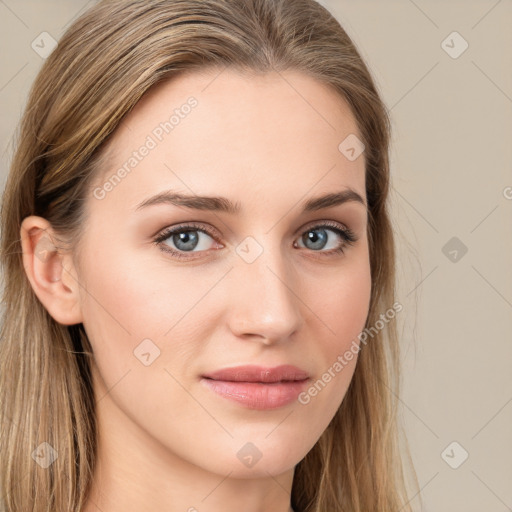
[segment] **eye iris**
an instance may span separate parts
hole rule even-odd
[[[191,250],[195,248],[198,242],[198,236],[196,232],[192,231],[187,231],[179,233],[173,235],[173,241],[178,249],[186,251]],[[192,240],[192,248],[190,245],[190,240]]]
[[[323,247],[327,241],[327,234],[325,229],[317,228],[318,229],[308,231],[304,236],[303,239],[306,246],[308,241],[312,241],[315,246],[310,248],[318,249]],[[321,233],[319,237],[318,233]]]

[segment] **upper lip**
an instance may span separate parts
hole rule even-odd
[[[203,375],[203,377],[215,380],[238,382],[256,382],[269,383],[285,381],[301,381],[309,378],[308,373],[293,365],[282,365],[274,367],[265,367],[253,365],[246,365],[222,369]]]

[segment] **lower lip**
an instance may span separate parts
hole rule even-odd
[[[239,403],[249,408],[261,410],[275,409],[289,404],[295,401],[307,384],[308,380],[270,383],[244,382],[238,382],[215,380],[202,377],[201,381],[213,391],[223,397]]]

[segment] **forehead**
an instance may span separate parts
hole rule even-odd
[[[107,190],[102,205],[116,206],[132,212],[146,196],[171,189],[188,193],[231,197],[243,205],[262,195],[283,201],[287,197],[300,199],[309,193],[339,190],[349,186],[365,198],[364,153],[355,160],[348,159],[339,147],[349,137],[361,138],[357,122],[347,103],[337,92],[313,78],[296,71],[275,72],[249,75],[230,69],[212,69],[199,72],[188,72],[153,87],[123,120],[108,144],[105,162],[94,184]]]

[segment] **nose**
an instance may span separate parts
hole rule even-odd
[[[230,303],[229,324],[234,335],[243,338],[251,337],[260,342],[268,345],[288,340],[292,334],[300,329],[304,321],[301,311],[305,305],[298,289],[299,280],[289,261],[285,261],[287,256],[277,249],[271,252],[265,248],[255,260],[250,263],[239,256],[235,257],[235,267],[230,274]]]

